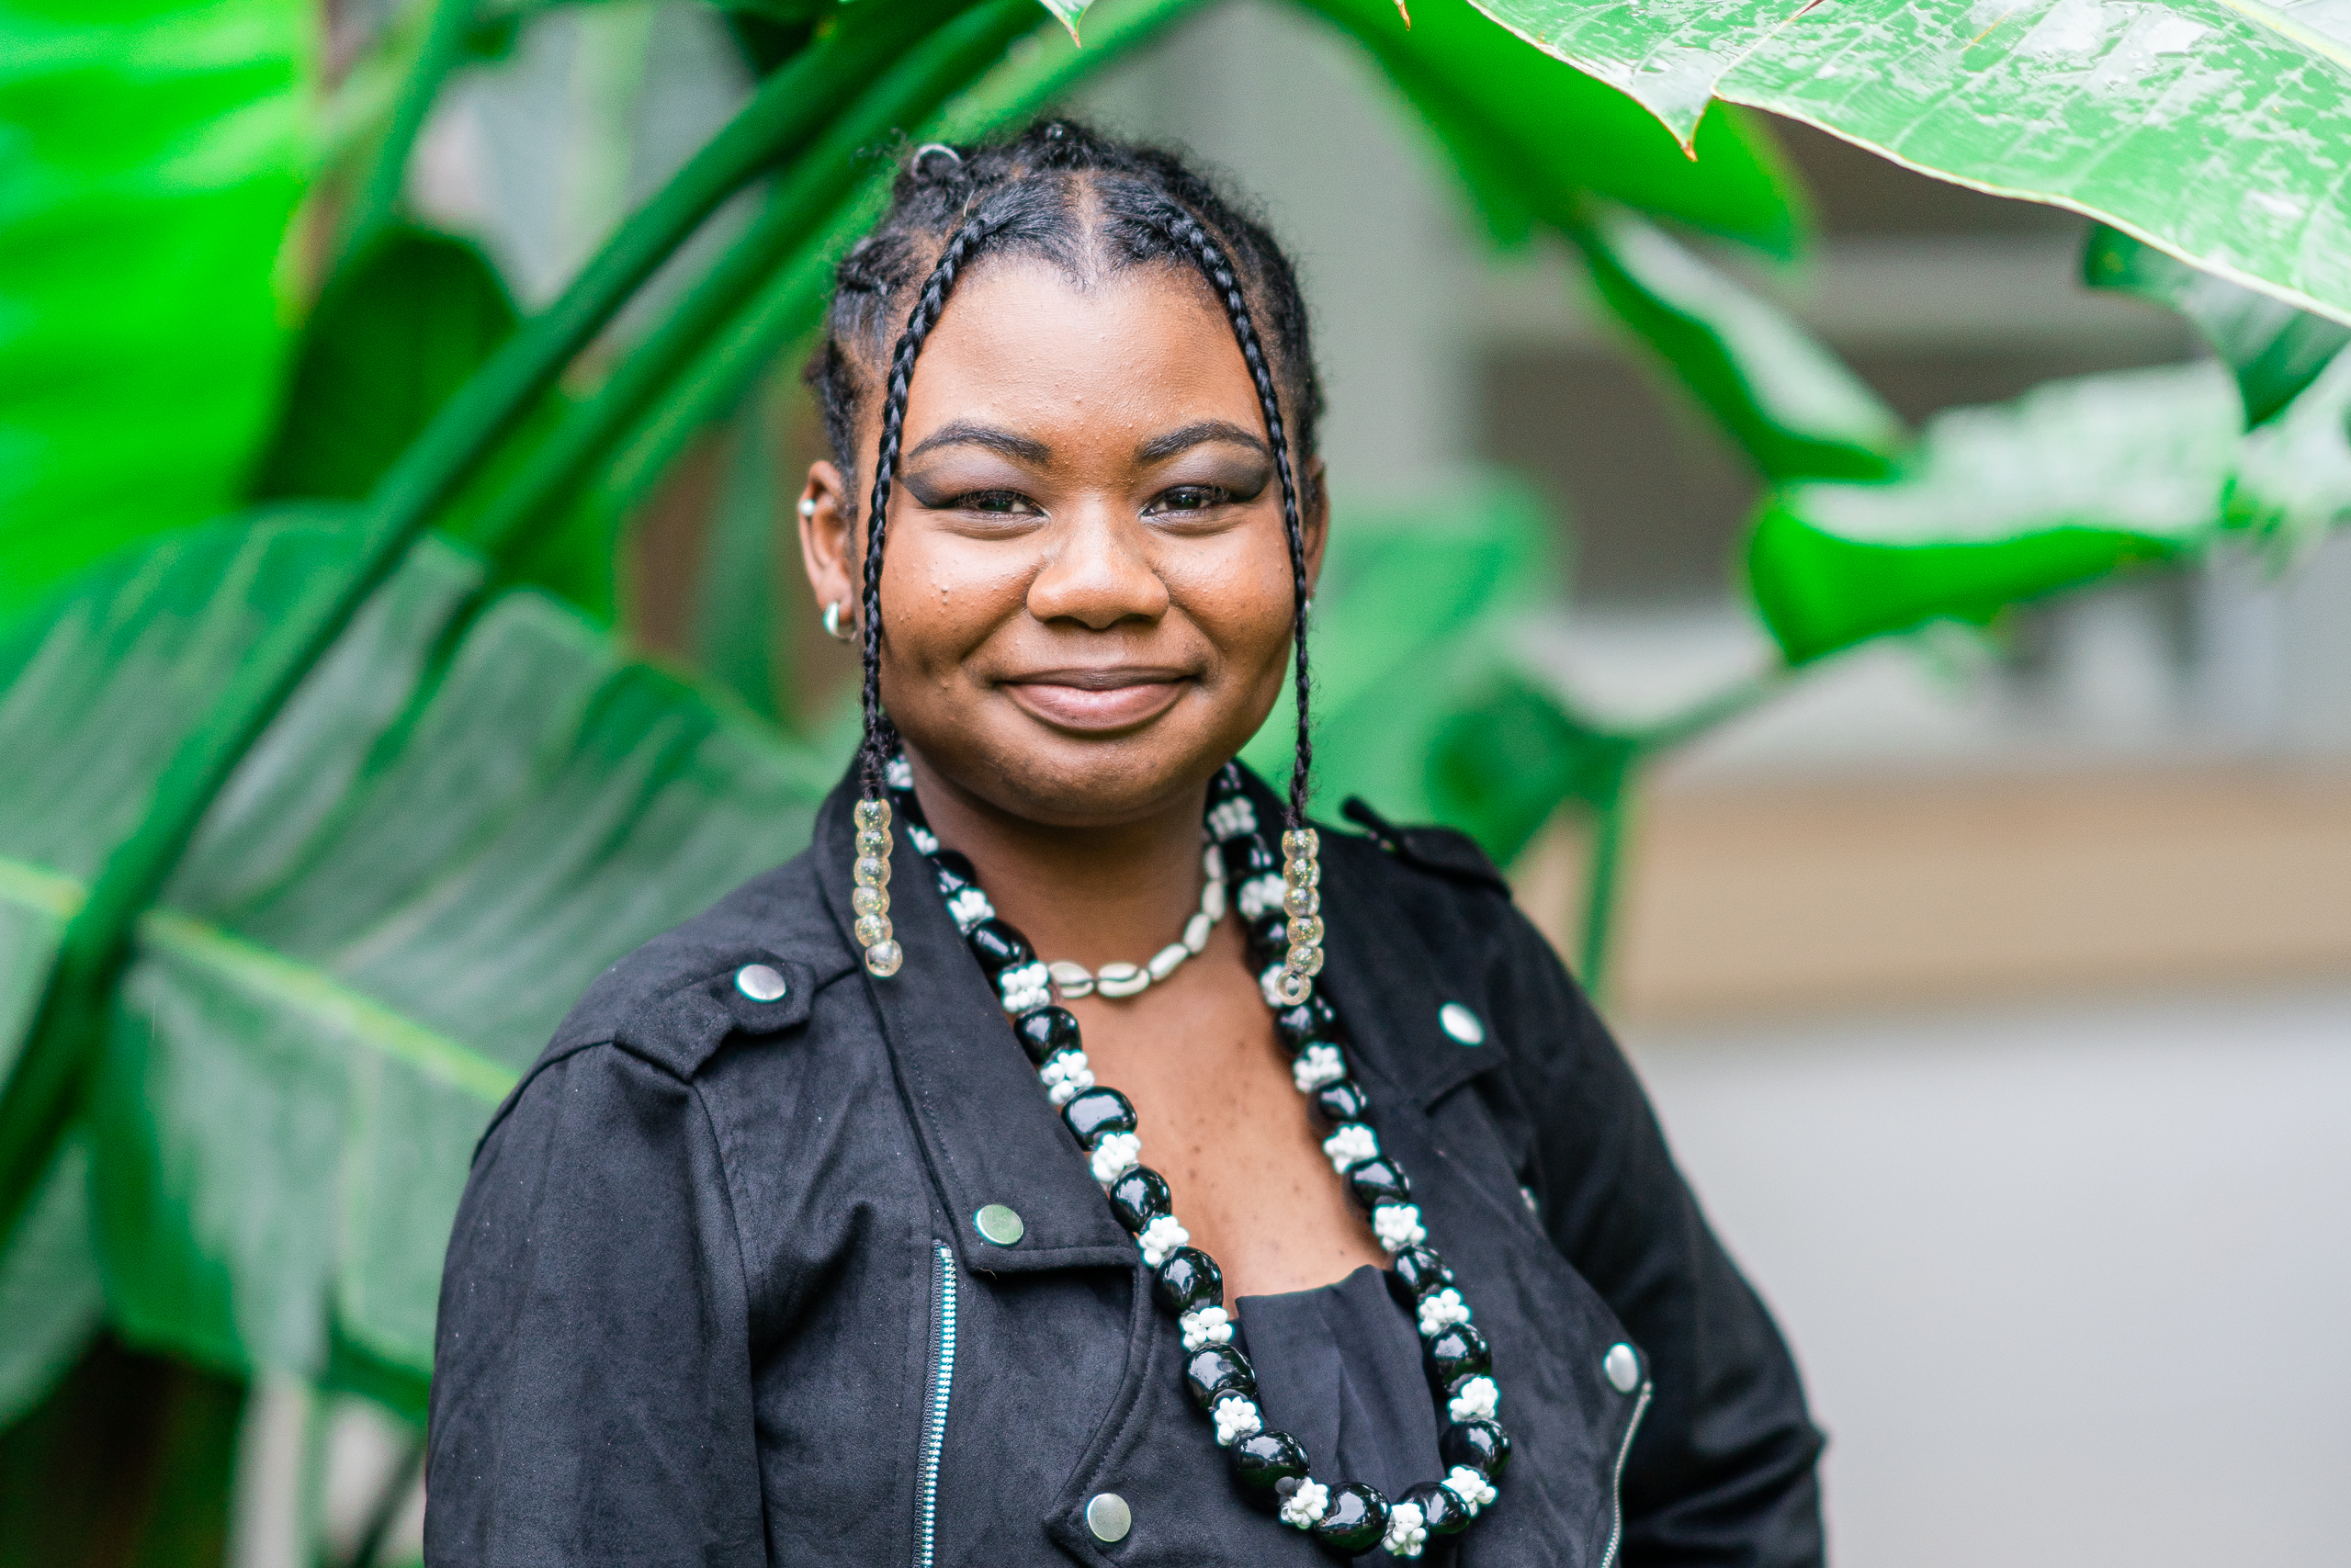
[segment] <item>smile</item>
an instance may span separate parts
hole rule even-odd
[[[1039,720],[1063,730],[1100,733],[1129,728],[1150,721],[1173,705],[1192,681],[1188,673],[1163,668],[1124,667],[1047,671],[1000,683],[1015,703]]]

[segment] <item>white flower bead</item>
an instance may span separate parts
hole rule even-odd
[[[1493,1418],[1498,1407],[1498,1389],[1489,1377],[1480,1376],[1469,1380],[1449,1402],[1448,1410],[1452,1419],[1458,1422],[1477,1418]]]
[[[1294,1063],[1294,1081],[1300,1093],[1308,1093],[1347,1077],[1347,1068],[1342,1055],[1337,1046],[1326,1043],[1311,1044]]]
[[[1136,1238],[1145,1262],[1148,1267],[1157,1268],[1176,1249],[1188,1245],[1191,1239],[1188,1232],[1173,1215],[1164,1214],[1153,1218]]]
[[[1082,1050],[1066,1049],[1057,1053],[1045,1064],[1038,1076],[1047,1089],[1049,1101],[1057,1107],[1066,1104],[1079,1092],[1094,1086],[1095,1079],[1090,1069],[1087,1056]]]
[[[980,922],[993,917],[994,912],[991,904],[978,887],[966,886],[954,894],[948,900],[946,907],[960,933],[967,936]]]
[[[1449,1473],[1441,1484],[1462,1501],[1466,1511],[1473,1517],[1484,1506],[1491,1503],[1498,1494],[1486,1476],[1473,1467],[1456,1466]]]
[[[1218,1399],[1211,1411],[1216,1427],[1215,1439],[1219,1447],[1229,1447],[1240,1438],[1251,1435],[1261,1429],[1261,1418],[1257,1404],[1241,1396],[1228,1394]]]
[[[1469,1321],[1472,1314],[1456,1289],[1448,1287],[1431,1292],[1420,1299],[1418,1307],[1419,1331],[1424,1336],[1433,1336],[1449,1325]]]
[[[1233,1331],[1226,1310],[1221,1307],[1205,1307],[1185,1313],[1178,1319],[1186,1353],[1195,1352],[1213,1345],[1231,1343]]]
[[[1266,874],[1241,883],[1234,901],[1245,919],[1253,919],[1269,911],[1282,908],[1285,888],[1282,878],[1276,874]]]
[[[1373,1211],[1372,1219],[1375,1235],[1386,1250],[1393,1254],[1426,1239],[1427,1233],[1419,1222],[1419,1212],[1415,1204],[1381,1204]]]
[[[1308,1529],[1322,1517],[1328,1507],[1328,1488],[1323,1484],[1309,1479],[1301,1482],[1281,1506],[1280,1517],[1283,1522],[1300,1529]]]
[[[910,841],[916,850],[926,856],[935,854],[940,847],[940,840],[923,825],[910,822],[906,827]]]
[[[1390,1553],[1398,1557],[1412,1558],[1422,1554],[1428,1537],[1423,1512],[1418,1505],[1401,1501],[1393,1506],[1384,1544]]]
[[[914,781],[910,764],[903,755],[899,754],[892,757],[885,765],[885,781],[891,789],[907,790],[913,788]]]
[[[1257,826],[1257,820],[1251,802],[1246,796],[1235,796],[1225,801],[1210,810],[1207,817],[1208,829],[1219,841],[1224,841],[1254,830]]]
[[[1139,1163],[1140,1143],[1139,1134],[1128,1132],[1105,1134],[1094,1146],[1091,1157],[1091,1171],[1098,1183],[1106,1186]]]
[[[1376,1136],[1371,1128],[1360,1122],[1341,1123],[1321,1146],[1336,1170],[1343,1172],[1349,1166],[1375,1156],[1379,1151]]]

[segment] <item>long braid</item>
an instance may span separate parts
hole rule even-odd
[[[892,358],[881,415],[880,439],[869,506],[863,576],[862,700],[864,732],[860,751],[863,798],[881,799],[887,763],[895,750],[895,730],[881,707],[879,684],[881,626],[880,588],[888,503],[891,496],[911,377],[924,342],[937,321],[958,275],[972,252],[1002,222],[984,212],[966,222],[948,242],[932,269],[899,337]]]
[[[1266,423],[1283,493],[1283,525],[1293,576],[1296,728],[1293,773],[1288,795],[1289,825],[1293,829],[1305,827],[1312,752],[1309,717],[1308,617],[1310,589],[1299,497],[1276,384],[1239,283],[1223,251],[1196,219],[1170,202],[1164,217],[1166,233],[1185,250],[1214,288],[1223,306],[1253,382]]]

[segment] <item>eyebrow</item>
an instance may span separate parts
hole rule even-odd
[[[1199,444],[1221,442],[1243,446],[1263,456],[1272,456],[1265,441],[1242,427],[1226,421],[1214,420],[1191,424],[1149,439],[1136,447],[1136,461],[1146,463],[1157,463]]]
[[[910,460],[935,449],[960,445],[977,446],[1033,465],[1049,462],[1052,451],[1046,444],[1002,429],[957,420],[934,431],[907,455]]]

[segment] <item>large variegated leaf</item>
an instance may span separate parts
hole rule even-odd
[[[2240,448],[2226,498],[2226,519],[2231,527],[2246,531],[2278,558],[2289,559],[2317,543],[2330,529],[2351,522],[2351,439],[2346,439],[2346,419],[2351,417],[2351,350],[2337,354],[2311,385],[2274,419],[2248,434]]]
[[[1301,0],[1349,33],[1366,49],[1457,156],[1493,158],[1505,185],[1520,187],[1518,202],[1539,209],[1567,192],[1598,191],[1635,208],[1785,254],[1801,240],[1788,186],[1793,182],[1766,128],[1725,105],[1695,130],[1693,145],[1686,150],[1633,99],[1526,46],[1460,0],[1420,6],[1407,26],[1391,0]]]
[[[367,606],[233,776],[156,908],[141,919],[87,1111],[96,1235],[111,1321],[128,1337],[224,1366],[325,1374],[346,1348],[377,1374],[376,1392],[415,1397],[426,1373],[440,1258],[471,1145],[492,1108],[593,976],[628,949],[798,848],[825,781],[802,756],[650,667],[624,664],[578,614],[535,592],[509,592],[475,613],[480,568],[452,548],[428,543]],[[0,948],[17,973],[37,977],[54,931],[138,790],[89,784],[133,778],[186,722],[156,682],[179,667],[187,690],[248,653],[254,635],[340,548],[339,526],[281,523],[204,530],[110,567],[1,659],[0,750],[42,763],[0,811],[0,906],[22,915]]]
[[[1784,488],[1766,501],[1748,545],[1748,575],[1757,607],[1791,663],[1803,663],[1867,638],[1945,618],[1984,624],[2008,605],[2100,577],[2133,561],[2160,559],[2208,540],[2215,534],[2243,422],[2235,388],[2224,367],[2207,364],[2050,382],[2010,405],[1950,411],[1932,422],[1893,480],[1876,484],[1809,483]]]
[[[1535,44],[1635,96],[1687,141],[1713,96],[1807,121],[1924,171],[1995,193],[2048,201],[2090,213],[2202,267],[2351,321],[2351,195],[2345,192],[2340,150],[2351,143],[2351,31],[2334,0],[2273,6],[2238,0],[1475,0],[1481,9]]]
[[[0,619],[27,606],[49,586],[132,539],[198,523],[232,504],[274,412],[288,316],[275,282],[304,177],[305,70],[316,7],[300,0],[220,0],[196,8],[168,0],[77,0],[75,4],[0,6]]]

